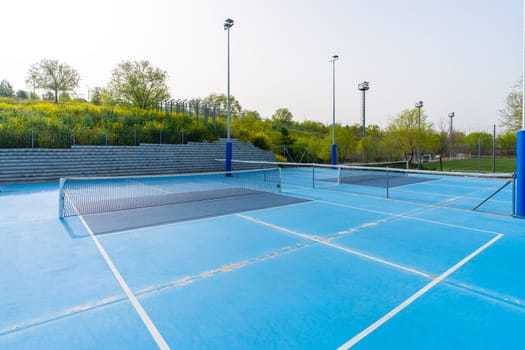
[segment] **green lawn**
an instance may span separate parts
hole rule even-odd
[[[478,172],[478,157],[474,157],[469,159],[455,160],[443,160],[443,171]],[[495,166],[495,171],[501,173],[511,173],[516,171],[516,159],[512,158],[496,157]],[[479,158],[479,172],[493,172],[493,161],[491,157]],[[440,170],[440,162],[423,163],[423,169],[428,170]]]

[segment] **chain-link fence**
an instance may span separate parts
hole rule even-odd
[[[220,110],[218,105],[204,103],[197,99],[192,100],[172,99],[167,99],[160,102],[157,106],[157,110],[166,112],[167,113],[175,113],[195,117],[197,122],[201,120],[206,126],[210,121],[210,117],[214,126],[216,126],[218,114]]]
[[[25,130],[21,131],[9,130],[0,130],[0,148],[68,148],[74,145],[97,145],[120,146],[129,146],[138,145],[142,143],[165,144],[182,144],[191,141],[200,141],[201,135],[197,135],[194,131],[176,130],[140,129],[118,130],[100,130],[80,129],[78,130],[63,130],[59,131],[39,130]]]

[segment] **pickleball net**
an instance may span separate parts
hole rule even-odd
[[[261,169],[224,172],[145,176],[107,177],[66,177],[60,179],[59,198],[59,217],[65,217],[101,213],[124,210],[176,204],[251,195],[267,192],[281,192],[281,172],[279,168]]]
[[[294,188],[298,187],[324,189],[332,191],[340,191],[364,195],[444,206],[508,215],[515,215],[516,193],[515,189],[516,177],[515,173],[480,173],[435,171],[408,169],[407,162],[370,163],[346,165],[336,165],[309,163],[238,161],[232,161],[233,167],[246,164],[259,167],[272,166],[279,166],[283,171],[283,184]]]

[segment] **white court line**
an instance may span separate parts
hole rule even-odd
[[[423,209],[430,209],[434,208],[434,206],[416,209],[406,214],[397,214],[389,212],[385,212],[378,210],[356,207],[348,205],[322,200],[313,200],[316,202],[352,209],[368,212],[381,214],[388,215],[392,216],[396,218],[403,218],[411,220],[429,223],[450,227],[479,232],[492,234],[497,235],[502,233],[498,232],[459,225],[442,222],[426,219],[408,216],[410,214],[416,214],[419,210],[424,211]],[[471,210],[468,211],[472,212]]]
[[[82,216],[80,215],[80,219],[87,230],[104,259],[123,290],[143,322],[160,349],[170,349],[168,345],[154,324],[125,281],[101,244],[87,224]]]
[[[165,190],[159,187],[154,186],[147,184],[144,182],[139,181],[131,179],[127,179],[125,180],[131,183],[136,183],[140,184],[140,185],[160,192],[169,194],[173,194],[175,192]]]
[[[384,324],[419,298],[460,268],[476,256],[482,252],[502,237],[503,237],[503,233],[498,235],[469,255],[445,272],[436,278],[389,312],[338,348],[338,350],[345,350],[350,348],[355,345],[378,328]]]
[[[278,230],[282,232],[288,233],[293,235],[299,237],[312,241],[355,255],[398,269],[408,272],[416,274],[423,277],[431,279],[434,276],[420,271],[382,259],[356,251],[352,249],[329,242],[329,240],[314,236],[298,232],[263,221],[257,219],[243,214],[236,214],[237,216],[264,226]]]

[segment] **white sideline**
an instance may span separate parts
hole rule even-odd
[[[399,305],[352,338],[337,349],[340,350],[345,350],[350,348],[355,345],[363,339],[392,318],[412,303],[450,275],[456,271],[472,259],[490,246],[502,237],[503,237],[503,233],[498,235],[463,259],[455,265],[422,288]]]
[[[170,348],[146,312],[133,293],[110,258],[101,244],[87,224],[82,216],[80,215],[80,219],[93,240],[98,249],[101,254],[126,295],[131,302],[136,311],[160,349],[165,350],[170,349]]]

